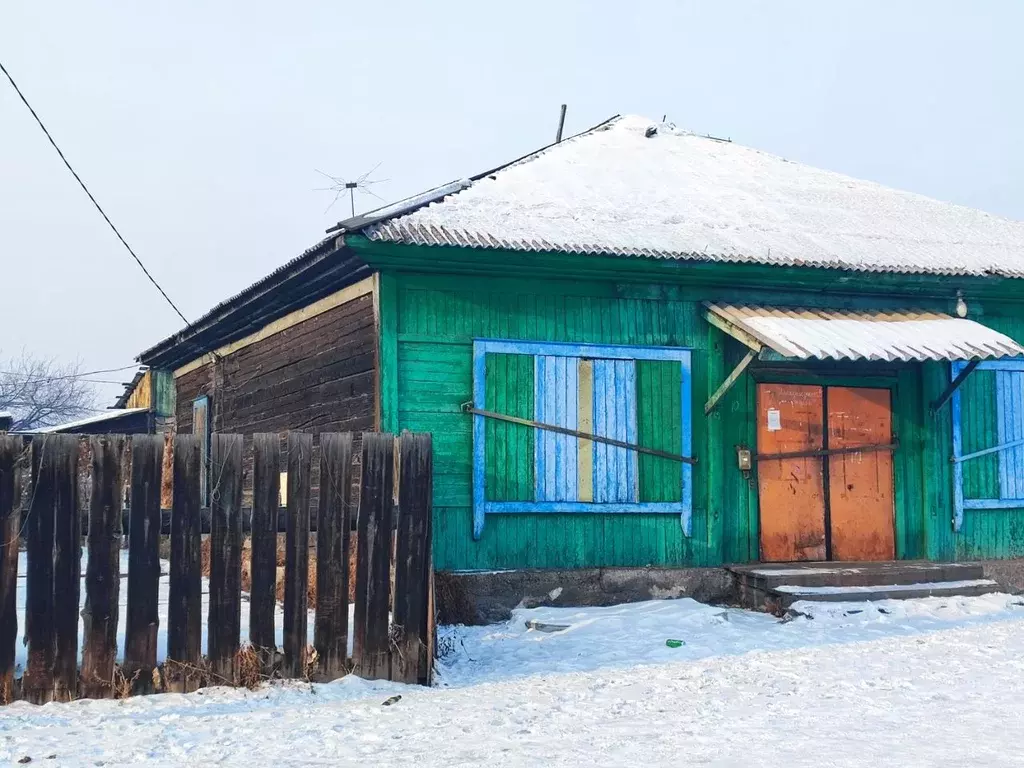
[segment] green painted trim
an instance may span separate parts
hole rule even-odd
[[[916,444],[912,439],[908,442],[901,442],[901,450],[893,451],[894,546],[895,559],[906,559],[908,550],[906,542],[908,529],[912,526],[910,518],[915,511],[910,503],[910,499],[916,495],[911,488],[907,487],[909,476],[907,469],[908,454],[912,453]],[[890,389],[892,429],[893,438],[897,441],[911,436],[904,434],[904,415],[901,391],[906,384],[905,377],[900,377],[896,385]]]
[[[381,427],[382,431],[397,433],[399,424],[398,374],[398,282],[393,274],[382,272],[378,275],[379,283],[378,305],[379,309],[379,362]]]
[[[175,416],[176,400],[176,392],[173,371],[165,369],[151,369],[151,410],[159,417],[171,417]]]
[[[714,561],[720,562],[723,558],[723,536],[725,521],[725,511],[723,507],[725,445],[723,417],[721,408],[715,408],[706,417],[706,438],[708,450],[704,451],[707,463],[704,469],[704,479],[707,489],[707,543],[709,554]],[[698,401],[705,400],[713,395],[725,375],[725,335],[721,329],[709,323],[707,329],[707,397],[698,396]],[[701,409],[697,409],[696,416],[700,418]]]
[[[752,264],[544,252],[468,248],[452,246],[428,246],[373,242],[361,235],[345,235],[346,245],[356,251],[362,259],[375,268],[388,268],[425,273],[459,273],[480,275],[578,279],[581,274],[593,279],[608,279],[626,282],[660,282],[674,284],[729,286],[733,288],[777,288],[787,290],[799,289],[881,295],[899,293],[940,298],[953,310],[956,290],[961,290],[969,296],[987,296],[1010,301],[1022,299],[1024,280],[1010,278],[884,273],[866,273],[810,267],[784,267]]]
[[[803,370],[790,372],[778,370],[761,370],[751,367],[748,371],[756,383],[766,383],[814,384],[825,386],[865,387],[870,388],[885,388],[892,389],[896,388],[898,381],[898,376],[872,375],[860,376],[843,373],[831,373],[827,371],[816,372]]]

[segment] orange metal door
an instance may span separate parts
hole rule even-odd
[[[761,556],[764,561],[826,560],[824,471],[822,457],[759,460],[757,467],[761,537]],[[819,386],[763,383],[757,389],[757,453],[762,454],[784,453],[819,450],[823,447],[823,388]]]
[[[828,460],[831,555],[832,560],[860,561],[890,560],[894,558],[893,462],[890,450],[829,456]],[[829,449],[866,445],[884,445],[892,442],[890,390],[844,387],[829,387],[826,394],[827,406],[828,444]]]

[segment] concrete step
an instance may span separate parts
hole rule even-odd
[[[935,563],[920,561],[899,561],[893,562],[839,563],[794,563],[735,566],[730,568],[738,582],[763,591],[782,585],[813,587],[896,585],[975,580],[983,578],[983,567],[977,563]]]
[[[911,599],[929,597],[975,596],[1002,591],[1000,585],[993,580],[980,578],[964,580],[864,586],[827,586],[779,585],[767,590],[767,601],[777,608],[785,609],[799,601],[832,602],[857,601],[874,601],[890,599]]]
[[[729,566],[740,604],[750,609],[775,611],[801,599],[836,600],[874,600],[900,597],[905,599],[940,594],[982,594],[993,591],[999,586],[985,580],[983,566],[978,563],[936,563],[921,561],[889,561],[885,562],[844,562],[778,563]]]

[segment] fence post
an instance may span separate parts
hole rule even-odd
[[[202,473],[200,445],[199,438],[194,435],[177,435],[175,439],[173,491],[171,526],[171,550],[168,627],[168,661],[165,665],[167,688],[172,691],[187,692],[195,690],[201,681],[201,573],[200,550],[200,480]]]
[[[394,470],[394,438],[392,434],[362,433],[362,469],[358,515],[356,588],[354,650],[353,659],[356,674],[366,679],[386,679],[389,675],[389,630],[391,533],[393,516]]]
[[[23,678],[23,698],[31,703],[41,704],[50,701],[53,695],[54,631],[53,599],[54,509],[55,488],[54,475],[54,444],[52,434],[34,438],[31,448],[31,465],[32,491],[28,515],[25,526],[27,557],[25,631],[28,648],[27,664]]]
[[[78,697],[78,638],[81,583],[81,522],[79,513],[78,480],[79,436],[59,434],[51,436],[54,463],[54,504],[52,512],[54,516],[53,619],[55,646],[54,699],[64,702]]]
[[[284,658],[282,673],[284,677],[300,678],[305,676],[307,640],[308,566],[311,484],[312,434],[291,431],[288,436],[288,457],[284,626],[283,644]]]
[[[32,446],[33,494],[26,528],[28,563],[26,591],[26,635],[28,639],[28,662],[23,681],[24,698],[33,703],[45,703],[56,698],[63,699],[77,692],[77,638],[80,585],[80,549],[76,473],[78,453],[78,438],[73,435],[56,434],[37,437]]]
[[[159,543],[163,489],[170,486],[169,478],[163,478],[166,437],[159,435],[137,435],[132,438],[130,510],[128,521],[129,539],[125,649],[123,671],[131,685],[132,693],[149,693],[154,690],[153,671],[157,664],[157,643],[159,624],[159,580],[160,576]]]
[[[393,613],[394,635],[391,664],[391,680],[429,685],[431,681],[433,654],[432,612],[430,608],[432,584],[431,541],[432,493],[432,448],[430,435],[404,433],[399,440],[400,452],[399,502],[396,541],[395,588]]]
[[[351,467],[353,446],[353,434],[325,433],[320,435],[321,451],[317,537],[316,609],[314,633],[314,644],[319,662],[319,676],[328,682],[347,673],[348,621],[350,514],[352,487]]]
[[[92,488],[89,509],[88,534],[88,559],[86,571],[86,601],[83,613],[84,631],[82,670],[82,694],[88,698],[113,698],[115,694],[114,675],[117,652],[118,603],[120,584],[121,507],[121,467],[125,438],[120,435],[90,437]]]
[[[0,435],[0,704],[8,704],[13,700],[14,666],[18,623],[16,602],[20,525],[20,473],[19,460],[22,453],[22,439],[16,436]]]
[[[259,653],[264,674],[271,673],[276,649],[275,615],[276,607],[277,546],[278,509],[280,502],[280,435],[264,433],[253,435],[253,501],[251,525],[250,598],[250,618],[249,641]]]
[[[211,551],[209,589],[208,650],[211,677],[216,684],[237,684],[238,672],[237,656],[240,643],[241,557],[242,535],[241,517],[242,473],[242,448],[243,440],[241,435],[214,433],[212,437],[211,454],[212,460],[211,483]]]

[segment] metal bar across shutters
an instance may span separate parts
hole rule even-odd
[[[465,413],[508,422],[566,435],[630,450],[649,455],[655,456],[689,464],[697,464],[697,458],[684,456],[646,447],[615,439],[558,426],[476,408],[470,403],[466,403],[462,408]]]

